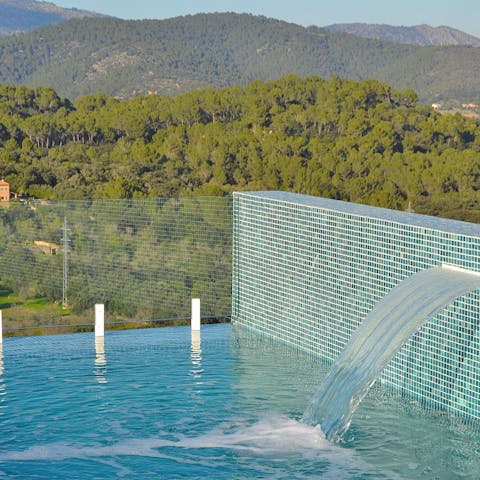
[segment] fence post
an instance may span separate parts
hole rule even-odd
[[[194,331],[199,331],[201,322],[200,317],[200,299],[196,298],[194,298],[193,300],[192,298],[191,320],[191,329]]]
[[[103,337],[104,335],[104,304],[95,304],[95,336],[98,337]]]

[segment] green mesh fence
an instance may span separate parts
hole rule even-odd
[[[46,202],[27,205],[13,203],[7,208],[0,208],[0,277],[2,284],[4,326],[6,330],[39,327],[49,328],[69,324],[88,327],[93,324],[93,304],[106,303],[107,323],[157,320],[162,319],[187,319],[190,315],[191,298],[201,298],[203,318],[229,316],[231,308],[231,199],[227,197],[184,197],[172,198]],[[8,297],[8,288],[13,292]]]

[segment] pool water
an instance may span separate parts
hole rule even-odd
[[[191,335],[190,329],[183,327],[107,332],[104,342],[96,342],[92,334],[13,338],[4,341],[0,364],[0,478],[37,479],[143,479],[147,478],[236,479],[264,478],[279,479],[467,479],[480,477],[480,436],[475,424],[466,425],[459,419],[440,412],[429,411],[380,387],[374,387],[357,411],[343,444],[331,444],[324,439],[319,428],[302,424],[300,420],[307,404],[329,367],[313,357],[227,325],[202,326],[201,338]]]

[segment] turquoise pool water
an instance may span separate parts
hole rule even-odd
[[[302,414],[328,368],[313,357],[225,325],[211,325],[202,327],[201,338],[192,338],[189,328],[182,327],[114,332],[107,332],[103,345],[95,342],[93,334],[85,334],[5,339],[0,364],[0,478],[25,479],[137,479],[153,478],[230,479],[256,478],[289,479],[463,479],[480,477],[480,436],[477,428],[449,415],[425,410],[414,402],[402,399],[380,387],[374,387],[356,412],[344,443],[336,446],[327,442],[318,429],[301,423]]]

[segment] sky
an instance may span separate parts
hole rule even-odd
[[[279,19],[306,26],[313,25],[324,26],[336,23],[380,23],[409,26],[423,24],[434,26],[446,25],[480,37],[480,0],[298,0],[50,0],[59,6],[89,10],[126,19],[162,19],[198,13],[217,12],[227,12],[250,13]]]

